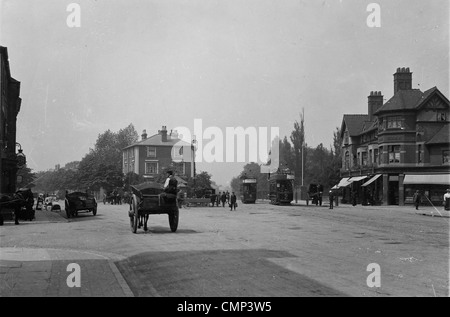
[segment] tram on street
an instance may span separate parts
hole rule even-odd
[[[271,204],[276,205],[289,205],[293,201],[294,193],[294,181],[295,177],[293,173],[289,171],[278,171],[277,173],[270,175],[269,181],[270,191],[269,198]]]
[[[241,182],[240,191],[240,195],[242,203],[247,204],[253,204],[256,202],[257,196],[257,180],[254,178],[246,178],[248,179],[243,179]]]

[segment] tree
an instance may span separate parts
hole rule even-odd
[[[295,180],[297,185],[303,183],[301,181],[304,177],[303,172],[304,174],[304,159],[301,159],[307,156],[304,150],[306,149],[305,137],[304,116],[304,108],[303,111],[300,115],[300,123],[296,120],[294,124],[294,129],[291,134],[290,138],[293,145],[294,158],[294,162]],[[303,160],[303,165],[301,164]]]
[[[32,172],[32,171],[29,167],[24,166],[17,171],[17,178],[21,180],[19,184],[19,182],[17,182],[17,187],[20,188],[31,188],[35,186],[36,174]]]
[[[138,140],[138,135],[131,123],[129,126],[124,129],[119,130],[119,132],[115,133],[108,130],[99,135],[94,148],[80,161],[78,168],[77,179],[82,189],[98,190],[103,187],[107,190],[111,190],[117,187],[123,187],[124,176],[122,170],[122,150],[126,147],[134,143]]]
[[[212,189],[211,184],[211,175],[205,171],[203,171],[199,173],[198,172],[195,178],[189,178],[187,182],[188,190],[188,196],[190,193],[190,195],[194,194],[198,197],[202,197],[203,196],[209,191]]]

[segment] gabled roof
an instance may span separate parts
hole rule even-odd
[[[436,144],[448,144],[450,143],[450,139],[449,132],[450,132],[449,128],[449,124],[446,124],[442,126],[442,127],[430,140],[426,142],[427,145]]]
[[[395,93],[393,97],[380,107],[375,113],[376,114],[387,111],[406,110],[411,110],[415,109],[419,102],[421,101],[424,94],[418,89],[412,89],[410,90],[400,90]]]
[[[167,135],[167,141],[165,142],[162,141],[162,135],[160,134],[156,134],[144,140],[140,141],[128,146],[122,150],[124,150],[135,146],[167,146],[172,147],[176,145],[179,146],[188,146],[192,145],[178,138],[171,137],[170,135]]]
[[[350,137],[359,135],[362,131],[363,125],[364,127],[365,122],[368,122],[369,116],[364,114],[345,114],[344,113],[343,120],[341,127],[341,133],[343,133],[345,129],[344,130],[344,125],[346,126],[349,132]]]
[[[434,87],[423,92],[418,89],[404,90],[400,90],[395,93],[395,95],[376,111],[375,114],[388,111],[409,110],[415,110],[423,106],[429,99],[432,95],[437,94],[442,98],[448,103],[448,99],[441,93],[437,87]]]

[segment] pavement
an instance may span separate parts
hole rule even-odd
[[[426,216],[439,217],[450,218],[450,210],[445,210],[443,206],[419,206],[417,211],[413,205],[397,206],[364,206],[358,205],[354,208],[375,209],[393,209],[393,208],[397,211],[408,213],[414,213],[420,215]],[[293,202],[292,205],[303,206],[307,206],[306,201],[298,200],[297,202]],[[329,207],[328,199],[323,201],[322,207],[317,206],[320,208]],[[334,205],[334,208],[339,208],[339,206],[343,206],[348,207],[352,205],[348,204],[341,204],[338,206]],[[309,206],[315,207],[310,203]]]
[[[105,253],[64,249],[42,248],[0,247],[0,297],[81,297],[85,296],[100,297],[130,297],[135,296],[119,270],[121,265],[127,258]],[[421,206],[418,211],[412,206],[363,206],[367,209],[395,209],[395,211],[426,216],[432,216],[450,218],[450,212],[441,207]],[[71,222],[64,216],[64,210],[57,212],[43,210],[36,212],[36,219],[32,222],[22,221],[19,226],[35,226],[40,224],[60,222],[65,223]],[[307,206],[305,201],[299,201],[293,205]],[[5,221],[5,226],[14,226],[14,221]],[[75,281],[80,281],[80,287],[71,287]],[[343,206],[348,209],[348,204],[335,207],[336,211]],[[326,208],[329,204],[325,204],[319,208]],[[3,235],[0,226],[0,240]],[[361,208],[360,205],[354,208]],[[77,272],[81,273],[77,276]]]
[[[133,294],[117,268],[114,262],[122,259],[116,257],[97,253],[81,251],[60,249],[36,248],[0,247],[0,297],[83,297],[87,296],[98,297],[131,297]],[[69,222],[62,214],[64,210],[60,212],[54,212],[47,210],[37,210],[35,221],[21,221],[19,226],[32,226],[46,223]],[[6,220],[4,226],[14,226],[14,220]],[[0,240],[2,238],[0,226]]]

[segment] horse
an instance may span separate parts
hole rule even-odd
[[[15,224],[18,225],[19,223],[19,219],[24,220],[30,220],[30,221],[34,219],[33,207],[34,203],[34,198],[31,189],[19,189],[16,193],[10,194],[0,194],[0,225],[3,225],[4,218],[1,213],[1,209],[14,209],[14,216]],[[25,208],[26,212],[22,212],[23,208]]]

